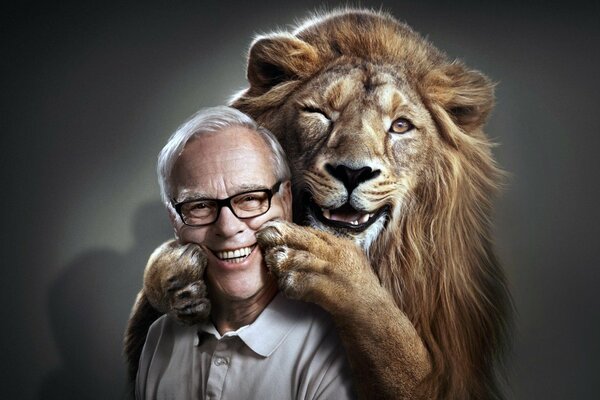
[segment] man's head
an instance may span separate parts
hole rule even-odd
[[[259,292],[269,281],[260,251],[256,245],[255,233],[262,224],[274,218],[291,219],[290,173],[282,148],[269,132],[257,126],[249,117],[234,109],[226,107],[217,107],[200,111],[174,133],[159,155],[158,170],[162,198],[168,209],[177,237],[181,243],[198,243],[208,250],[207,281],[212,292],[233,300],[249,298]]]

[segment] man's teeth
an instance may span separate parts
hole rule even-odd
[[[347,214],[341,213],[331,212],[331,210],[322,208],[321,210],[324,217],[329,220],[345,222],[355,226],[361,224],[366,223],[374,214],[368,213],[358,213]]]
[[[218,251],[214,253],[219,259],[224,260],[236,262],[240,262],[248,256],[253,250],[254,246],[247,247],[233,250],[225,251]]]

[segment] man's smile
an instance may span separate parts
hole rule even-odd
[[[217,251],[211,249],[212,253],[219,259],[227,262],[234,263],[240,263],[244,261],[252,252],[256,246],[256,242],[250,246],[233,249]]]

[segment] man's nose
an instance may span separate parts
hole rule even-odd
[[[220,211],[218,219],[213,224],[215,235],[223,237],[229,237],[233,236],[238,233],[242,232],[247,226],[244,222],[234,215],[231,209],[227,207],[222,207]]]

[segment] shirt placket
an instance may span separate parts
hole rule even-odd
[[[211,359],[211,363],[209,371],[209,375],[207,381],[206,400],[220,400],[222,396],[225,379],[230,366],[232,353],[231,348],[232,342],[230,338],[224,336],[217,344]]]

